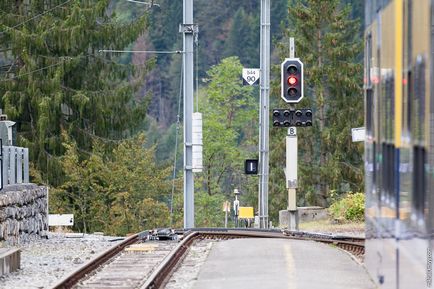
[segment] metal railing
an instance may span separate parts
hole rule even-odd
[[[29,152],[28,148],[19,147],[13,146],[2,146],[1,155],[1,184],[0,189],[8,185],[18,184],[25,183],[29,183]]]

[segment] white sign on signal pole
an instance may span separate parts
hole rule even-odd
[[[352,142],[361,142],[365,140],[365,135],[366,135],[364,126],[359,128],[352,128]]]
[[[74,224],[74,215],[72,214],[49,214],[48,219],[49,226],[73,226]]]
[[[256,86],[259,85],[260,73],[260,69],[244,68],[243,69],[242,75],[243,79],[243,85],[252,85]]]

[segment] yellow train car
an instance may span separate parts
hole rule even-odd
[[[426,0],[367,0],[365,9],[366,13],[364,74],[366,139],[365,144],[366,210],[366,244],[365,263],[369,272],[379,288],[432,288],[432,269],[431,271],[434,225],[434,129],[433,63],[434,43],[434,1]]]

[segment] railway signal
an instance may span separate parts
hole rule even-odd
[[[281,96],[284,101],[288,103],[296,103],[300,102],[303,97],[304,92],[303,89],[303,63],[297,58],[287,58],[281,65]]]
[[[273,109],[273,126],[276,127],[307,127],[312,126],[312,115],[313,117],[312,109],[308,108],[309,109],[298,109],[294,110],[286,109]]]
[[[260,162],[256,159],[247,159],[249,160],[245,160],[245,174],[252,175],[257,175],[258,173],[258,162]]]

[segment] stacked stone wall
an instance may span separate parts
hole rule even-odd
[[[27,241],[32,238],[46,236],[48,229],[48,213],[47,202],[48,192],[47,187],[39,186],[32,184],[26,184],[24,185],[15,185],[5,187],[0,193],[0,242],[5,241],[10,244],[17,244],[24,241]]]

